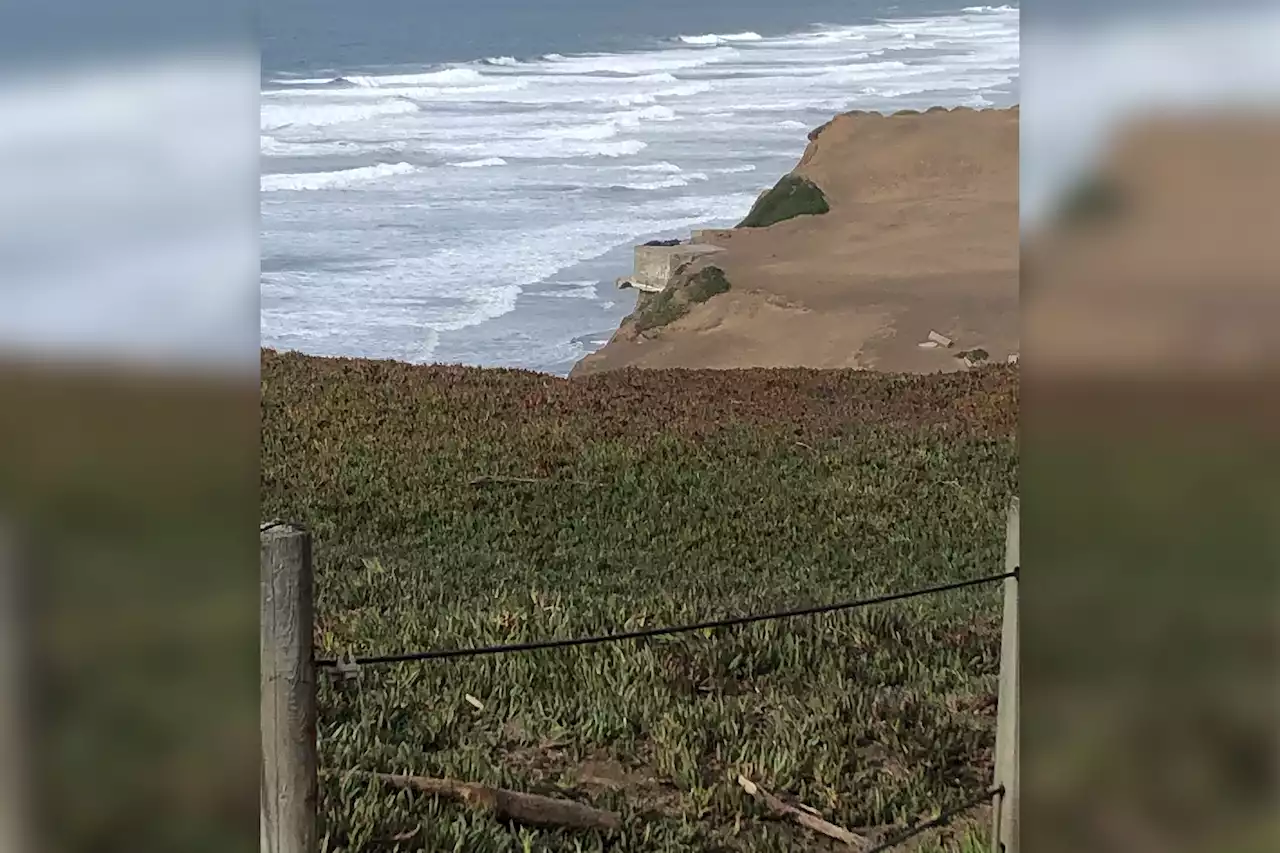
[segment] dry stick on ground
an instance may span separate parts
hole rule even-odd
[[[870,840],[830,823],[813,813],[787,804],[740,774],[737,779],[739,785],[751,795],[760,800],[774,813],[788,817],[804,827],[840,841],[857,850],[865,850],[871,847]]]
[[[467,805],[491,813],[495,818],[523,824],[604,831],[617,831],[621,826],[621,818],[615,813],[597,809],[575,802],[455,780],[406,775],[350,771],[354,774],[372,777],[398,788],[416,791],[462,802]]]
[[[484,475],[471,480],[469,485],[476,486],[501,483],[512,484],[558,483],[591,487],[600,487],[599,483],[575,480],[562,480],[551,478],[536,478],[504,476]]]

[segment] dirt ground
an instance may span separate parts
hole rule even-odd
[[[1019,350],[1018,211],[1018,109],[1005,110],[937,110],[922,114],[855,113],[838,116],[812,141],[794,173],[811,179],[823,190],[832,209],[825,215],[799,217],[762,229],[732,229],[714,239],[727,250],[714,256],[733,289],[693,308],[681,319],[641,337],[626,322],[608,345],[579,364],[573,375],[632,366],[652,368],[843,367],[922,373],[963,369],[955,353],[979,347],[1001,362]],[[954,340],[952,349],[919,347],[932,329]]]

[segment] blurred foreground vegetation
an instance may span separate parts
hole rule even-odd
[[[532,373],[315,358],[266,351],[262,358],[262,517],[299,521],[316,534],[317,655],[368,654],[576,636],[822,603],[998,572],[1002,569],[1004,511],[1016,488],[1017,373],[1006,366],[932,377],[898,377],[850,371],[622,371],[569,381]],[[442,776],[579,800],[623,814],[625,831],[615,838],[504,826],[464,807],[387,789],[362,778],[326,778],[321,789],[322,832],[328,850],[834,850],[829,841],[770,817],[733,782],[739,772],[785,799],[818,808],[829,821],[874,836],[958,803],[989,784],[998,657],[999,586],[988,586],[852,612],[660,639],[440,662],[365,668],[354,686],[322,685],[320,743],[323,766]],[[977,846],[972,827],[961,826],[934,838],[952,850]]]

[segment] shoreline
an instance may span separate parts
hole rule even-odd
[[[570,340],[621,320],[578,301],[559,306],[578,326],[555,320],[548,334],[529,327],[517,347],[505,321],[501,339],[450,331],[479,324],[508,311],[520,292],[616,245],[680,233],[747,210],[767,179],[792,169],[805,146],[804,134],[849,106],[889,111],[941,103],[1002,106],[1018,99],[1018,14],[942,13],[909,18],[905,9],[881,22],[760,30],[764,37],[727,46],[660,43],[590,56],[571,50],[551,57],[533,32],[529,50],[502,50],[478,43],[468,56],[503,56],[505,61],[439,69],[393,62],[376,67],[333,60],[335,76],[350,75],[348,84],[332,84],[334,77],[301,78],[262,94],[260,132],[262,215],[261,331],[266,345],[324,353],[533,366],[564,373],[585,352],[568,347]],[[615,20],[621,9],[591,9],[591,17],[605,19],[611,32],[631,32]],[[697,15],[652,23],[692,34]],[[597,277],[610,283],[622,270],[610,269]],[[435,353],[429,327],[443,331]],[[740,19],[739,10],[726,8],[716,14]]]
[[[561,378],[576,378],[596,371],[623,368],[850,367],[896,373],[931,372],[964,369],[954,358],[927,352],[905,364],[876,364],[883,359],[857,357],[871,339],[885,336],[884,316],[860,316],[841,301],[837,287],[814,300],[777,291],[767,272],[748,269],[744,278],[753,280],[721,298],[710,300],[671,325],[639,335],[635,330],[636,316],[648,296],[641,292],[630,310],[625,304],[633,295],[614,290],[605,269],[618,273],[623,253],[646,240],[643,235],[634,242],[624,242],[556,273],[549,279],[522,288],[511,311],[466,329],[441,333],[452,338],[483,327],[487,333],[477,337],[476,356],[455,361],[408,361],[404,363],[484,365],[496,369],[518,369]],[[814,247],[806,245],[806,232],[820,231],[838,221],[843,211],[838,203],[835,212],[816,216],[803,216],[763,228],[716,224],[724,220],[705,220],[680,234],[687,243],[691,231],[712,231],[726,250],[719,263],[737,267],[730,278],[742,284],[744,264],[766,269],[796,263]],[[1019,104],[1005,107],[940,107],[884,113],[853,111],[838,114],[807,132],[808,144],[787,177],[805,174],[814,163],[843,157],[847,139],[831,154],[827,131],[834,126],[850,122],[879,124],[886,128],[904,121],[918,123],[926,136],[934,131],[929,126],[945,116],[1018,116]],[[825,338],[831,347],[848,349],[842,356],[815,356],[807,351],[762,353],[772,342],[755,340],[757,353],[733,353],[710,341],[736,322],[741,313],[768,314],[771,323],[786,325],[785,339]],[[569,295],[546,292],[557,287],[585,286],[592,279],[593,296],[582,301],[598,306],[608,315],[584,329],[583,317],[567,318],[550,296]],[[965,332],[963,352],[979,348],[1000,361],[1017,352],[1016,334],[997,333],[995,342],[987,329]],[[523,353],[556,324],[565,327],[555,336],[566,355],[532,366],[512,353]],[[1012,314],[1016,315],[1017,221],[1008,230],[1007,254],[1014,260],[1004,272],[1012,272],[1015,291]],[[749,246],[782,234],[782,242],[761,258]],[[943,277],[965,271],[936,263],[929,273]],[[828,168],[819,181],[839,183],[844,177]],[[879,271],[886,280],[901,278],[900,271],[890,268]],[[672,236],[672,228],[651,232],[651,240]],[[738,343],[753,333],[749,327],[737,332]],[[868,203],[854,199],[861,217]],[[869,152],[873,161],[884,153],[873,147]],[[886,232],[883,242],[902,238]],[[1016,186],[1010,203],[1016,209]],[[364,359],[359,356],[313,356]],[[921,340],[932,329],[920,329]],[[1016,141],[1012,153],[1016,172]]]

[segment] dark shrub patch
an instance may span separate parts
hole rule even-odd
[[[704,302],[717,294],[728,292],[730,285],[722,270],[712,265],[698,271],[683,284],[674,286],[656,294],[641,294],[634,316],[635,330],[642,332],[667,325],[687,313],[690,305]]]
[[[788,174],[757,201],[747,216],[737,227],[749,228],[766,227],[802,215],[820,215],[828,212],[830,208],[824,194],[818,186],[806,178]]]

